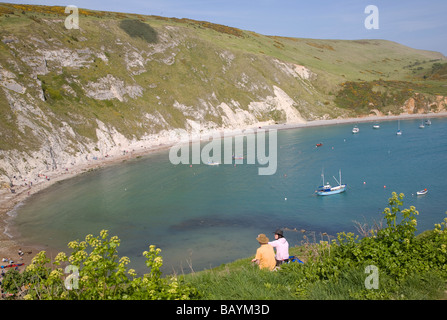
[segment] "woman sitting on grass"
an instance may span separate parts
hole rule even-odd
[[[286,239],[283,235],[283,231],[280,229],[278,229],[274,232],[275,236],[275,240],[271,242],[267,242],[276,249],[276,265],[278,266],[289,261],[289,245]]]

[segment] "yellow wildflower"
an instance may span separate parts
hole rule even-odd
[[[130,259],[126,256],[122,256],[124,257],[121,257],[119,263],[125,265],[129,264],[130,263]]]
[[[100,233],[100,237],[103,239],[107,238],[108,234],[108,230],[102,230]]]
[[[55,258],[55,261],[58,262],[68,261],[66,260],[68,259],[65,253],[64,252],[60,252],[60,254],[59,252]]]

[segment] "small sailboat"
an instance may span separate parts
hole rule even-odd
[[[215,166],[221,164],[219,162],[215,162],[209,159],[207,163],[206,164],[210,166]]]
[[[417,190],[417,195],[425,195],[428,191],[426,188],[425,189],[418,191]]]
[[[354,126],[353,130],[352,128],[352,133],[355,134],[359,132],[359,128],[356,126]]]
[[[402,135],[402,133],[400,129],[400,120],[398,120],[398,131],[397,129],[396,135]]]
[[[429,119],[425,120],[425,125],[431,125],[431,121],[432,120]]]
[[[323,185],[318,187],[317,191],[316,189],[316,194],[320,196],[323,196],[337,194],[344,192],[346,189],[346,184],[342,184],[341,181],[341,170],[339,170],[339,177],[340,181],[337,181],[334,176],[334,178],[337,182],[339,184],[336,186],[332,187],[328,181],[325,185],[324,182],[324,173],[322,173]]]
[[[379,129],[380,127],[381,126],[377,123],[376,122],[373,126],[373,129]]]
[[[419,126],[420,130],[421,129],[425,128],[424,122],[423,120]]]

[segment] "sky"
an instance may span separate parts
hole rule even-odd
[[[383,39],[397,42],[413,48],[440,52],[447,56],[447,0],[338,0],[190,0],[110,0],[106,1],[92,0],[48,0],[26,1],[2,0],[11,3],[74,6],[86,9],[156,15],[167,17],[186,18],[211,22],[256,32],[261,34],[302,38],[355,40],[360,39]],[[375,6],[374,10],[365,10],[370,5]],[[80,17],[80,25],[82,28],[82,17]]]

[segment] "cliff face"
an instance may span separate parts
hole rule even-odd
[[[177,141],[184,138],[187,133],[202,134],[215,131],[239,129],[277,122],[298,123],[316,119],[352,116],[353,112],[335,104],[334,99],[340,83],[347,79],[358,80],[360,60],[369,59],[364,55],[358,61],[344,55],[355,50],[359,55],[367,47],[379,46],[382,55],[400,57],[392,67],[388,62],[374,63],[376,72],[401,79],[409,74],[401,67],[416,59],[443,61],[445,57],[439,54],[405,48],[406,55],[402,56],[402,46],[387,42],[367,43],[278,38],[264,36],[232,28],[202,22],[80,10],[80,29],[67,30],[64,26],[65,15],[62,7],[23,6],[2,4],[0,11],[0,181],[9,182],[12,176],[30,177],[53,170],[62,170],[71,166],[106,156]],[[380,54],[368,53],[370,59],[380,61]],[[371,73],[364,76],[365,81],[374,79],[378,74]],[[390,72],[391,68],[399,68],[399,72]]]

